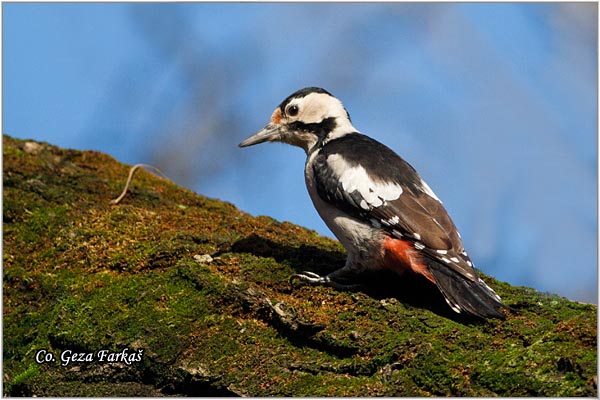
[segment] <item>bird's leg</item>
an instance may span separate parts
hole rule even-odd
[[[363,287],[363,285],[358,283],[347,283],[349,282],[356,281],[357,270],[353,265],[347,265],[325,276],[322,276],[310,271],[306,271],[290,276],[290,284],[295,280],[300,280],[300,281],[315,285],[323,285],[330,286],[336,289],[350,291],[357,290]]]

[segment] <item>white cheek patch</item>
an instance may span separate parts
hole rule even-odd
[[[356,191],[362,196],[363,200],[360,204],[361,208],[368,209],[368,207],[378,207],[382,205],[387,201],[391,201],[399,198],[403,191],[402,187],[393,183],[387,182],[379,182],[370,178],[365,169],[361,166],[352,166],[347,162],[338,154],[330,154],[327,159],[328,163],[338,177],[344,191],[351,193]]]
[[[297,119],[305,123],[318,123],[328,117],[332,117],[342,119],[347,119],[346,112],[341,102],[334,97],[323,93],[311,93],[303,98],[295,102],[299,107],[300,112]]]

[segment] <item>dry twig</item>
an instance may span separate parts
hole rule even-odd
[[[165,179],[170,180],[164,173],[157,168],[151,165],[141,163],[135,165],[130,169],[127,181],[125,186],[121,194],[117,198],[110,201],[111,204],[117,204],[123,199],[127,192],[132,178],[135,172],[139,168],[143,168],[152,173],[156,175]]]

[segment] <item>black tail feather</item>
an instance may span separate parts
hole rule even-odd
[[[479,278],[475,280],[471,280],[461,275],[457,272],[450,268],[433,260],[428,260],[427,264],[432,274],[436,281],[437,286],[444,296],[447,302],[453,310],[459,313],[464,312],[470,315],[482,318],[496,318],[505,319],[505,315],[500,310],[507,307],[496,293]]]

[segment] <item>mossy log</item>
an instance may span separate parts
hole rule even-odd
[[[425,282],[388,275],[367,276],[364,290],[351,292],[289,283],[288,276],[307,269],[323,274],[342,266],[345,256],[340,243],[293,224],[247,214],[222,201],[207,198],[141,170],[136,176],[129,193],[118,206],[109,203],[122,189],[129,167],[99,152],[66,150],[44,143],[3,137],[3,266],[3,331],[4,394],[11,396],[166,396],[173,395],[220,396],[597,396],[597,307],[484,277],[511,308],[505,321],[460,319],[448,309],[440,295]],[[78,354],[66,365],[61,358]]]

